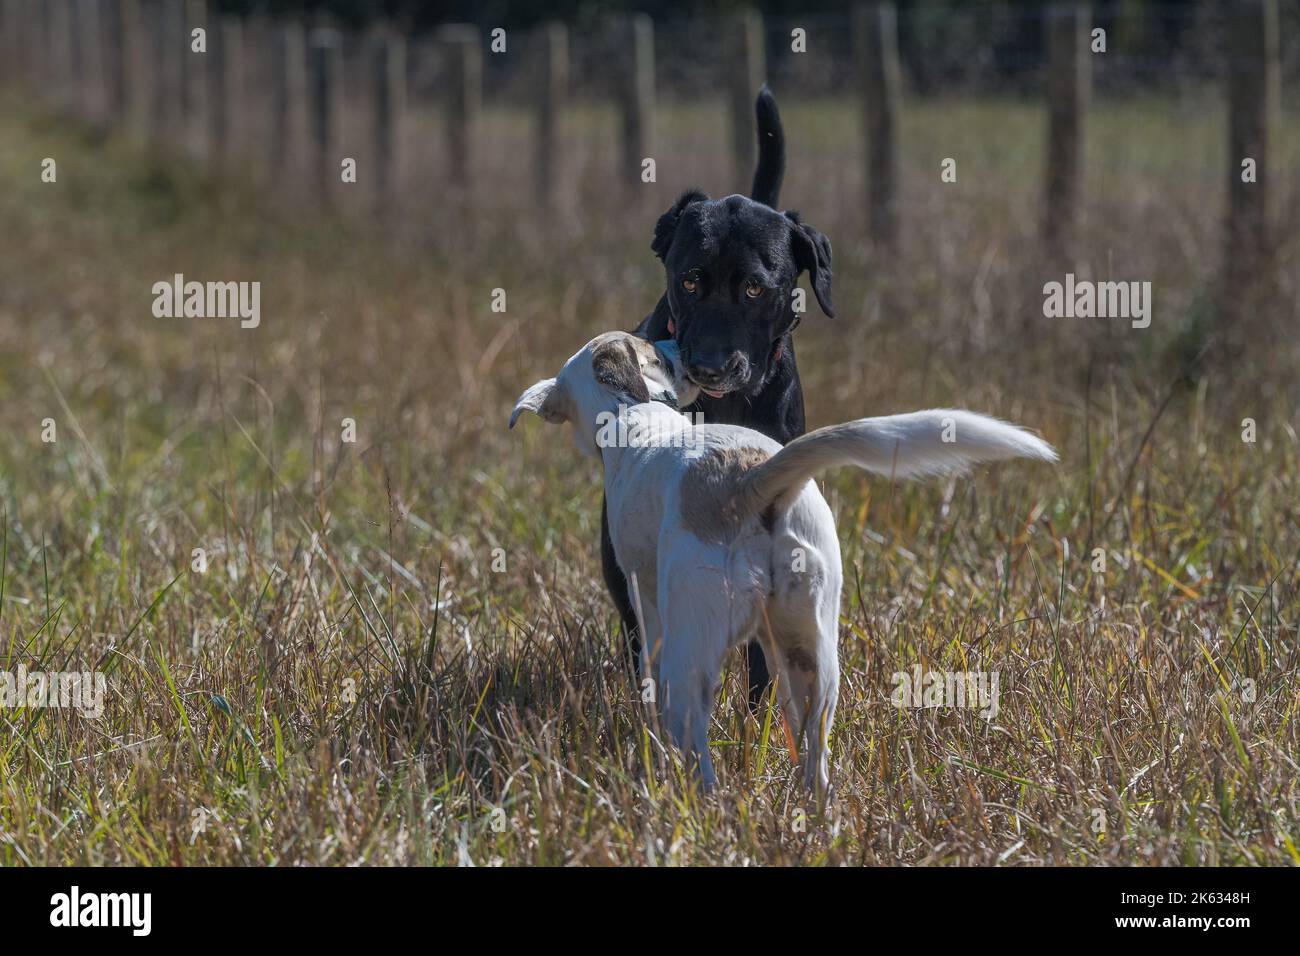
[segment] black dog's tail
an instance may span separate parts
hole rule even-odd
[[[759,157],[751,193],[751,198],[772,208],[777,208],[785,165],[785,143],[783,130],[775,99],[765,84],[758,94],[755,106]]]

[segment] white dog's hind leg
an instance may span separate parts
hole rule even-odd
[[[805,540],[797,545],[801,559],[797,565],[790,557],[791,541],[801,540],[790,536],[774,544],[774,595],[769,605],[769,622],[782,677],[781,700],[786,719],[799,747],[805,785],[823,801],[829,789],[829,737],[838,698],[839,676],[838,651],[838,614],[842,580],[837,543],[832,539],[815,544]]]
[[[683,629],[670,612],[664,655],[660,663],[660,688],[663,717],[674,743],[685,753],[688,763],[698,775],[705,791],[711,791],[717,783],[708,747],[708,732],[716,681],[710,673],[710,665],[682,649],[684,644],[694,643],[695,635]],[[712,662],[720,669],[721,659],[717,658]]]
[[[829,788],[829,737],[838,698],[839,670],[835,633],[814,631],[776,633],[775,640],[781,661],[783,711],[799,746],[805,785],[822,798]]]
[[[693,548],[679,561],[661,569],[659,603],[663,618],[663,638],[659,663],[660,695],[665,722],[676,744],[684,750],[697,772],[706,792],[717,784],[708,744],[708,734],[725,653],[731,644],[733,623],[749,621],[753,604],[753,595],[731,595],[725,572],[726,552]]]
[[[799,671],[797,667],[790,669],[800,675],[791,679],[792,689],[807,702],[803,727],[807,750],[803,761],[804,781],[809,790],[817,793],[819,800],[824,801],[829,793],[829,740],[838,698],[839,672],[837,640],[838,632],[837,607],[827,620],[819,621],[818,632],[815,638],[817,650],[810,671]]]

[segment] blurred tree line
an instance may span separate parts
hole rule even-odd
[[[546,20],[560,20],[577,26],[613,15],[640,12],[662,20],[713,16],[748,7],[771,16],[785,18],[843,13],[852,7],[850,0],[718,0],[709,3],[699,0],[219,0],[220,5],[231,12],[284,14],[297,13],[322,13],[357,27],[375,19],[389,19],[419,32],[447,22],[472,22],[484,27],[527,27]],[[1135,37],[1177,42],[1178,24],[1190,21],[1190,12],[1206,0],[1117,0],[1107,3],[1094,3],[1094,17],[1101,26],[1116,25]],[[902,18],[920,32],[941,31],[944,18],[955,11],[986,10],[993,14],[1032,13],[1048,5],[1053,0],[896,0],[898,8],[908,15]],[[1036,19],[1026,15],[1020,19],[1031,24]]]
[[[848,14],[853,0],[518,0],[216,0],[230,12],[328,16],[347,26],[362,27],[376,19],[390,20],[410,35],[419,35],[450,21],[473,23],[486,30],[495,27],[523,29],[548,20],[561,20],[577,30],[592,28],[609,16],[636,12],[649,14],[658,21],[711,18],[744,8],[756,8],[772,20],[788,21],[806,17],[809,25]],[[895,0],[899,10],[899,48],[914,83],[921,89],[944,81],[957,63],[978,64],[982,70],[1013,80],[1041,65],[1043,46],[1042,9],[1053,0]],[[1101,0],[1092,4],[1094,24],[1106,29],[1110,47],[1156,61],[1167,62],[1190,43],[1203,45],[1207,39],[1197,27],[1198,16],[1215,0]]]

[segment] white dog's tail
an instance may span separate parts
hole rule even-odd
[[[852,465],[882,475],[906,478],[965,472],[972,464],[1020,457],[1056,462],[1058,455],[1050,445],[1021,428],[993,418],[964,410],[934,409],[897,415],[863,419],[819,429],[794,440],[763,464],[746,473],[738,499],[743,511],[758,511],[774,503],[782,510],[809,479],[829,468]]]

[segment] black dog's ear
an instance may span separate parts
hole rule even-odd
[[[682,194],[672,207],[657,221],[651,246],[652,250],[659,259],[664,259],[671,245],[681,214],[685,208],[692,204],[710,198],[700,190],[689,190]]]
[[[828,238],[810,225],[801,222],[797,212],[788,211],[783,214],[792,222],[791,243],[795,262],[798,269],[809,273],[815,295],[822,310],[829,317],[834,318],[832,295],[831,245]]]

